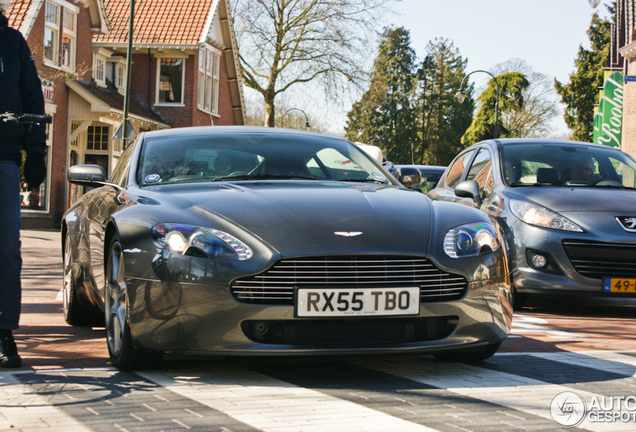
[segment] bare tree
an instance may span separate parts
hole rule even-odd
[[[552,134],[553,130],[550,124],[559,114],[558,96],[555,91],[552,79],[546,75],[536,72],[523,59],[511,59],[494,67],[491,71],[495,76],[509,72],[518,72],[524,74],[530,85],[522,90],[523,104],[518,108],[509,110],[502,114],[502,122],[505,128],[518,137],[546,137]]]
[[[262,95],[265,109],[265,126],[275,127],[275,97],[296,84],[307,83],[317,79],[322,79],[326,94],[332,96],[340,94],[347,83],[361,83],[366,77],[364,68],[369,50],[374,48],[368,42],[382,14],[388,10],[387,5],[394,0],[236,0],[234,13],[242,72],[245,84]]]

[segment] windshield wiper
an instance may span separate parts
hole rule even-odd
[[[277,179],[281,180],[292,179],[321,180],[323,179],[313,176],[294,175],[280,174],[258,174],[256,175],[244,175],[230,176],[222,177],[214,179],[214,181],[242,180],[262,180]]]
[[[339,179],[336,181],[351,182],[355,182],[372,183],[387,184],[387,183],[378,179]]]
[[[550,186],[558,186],[551,183],[513,183],[509,186],[512,187],[531,187]]]

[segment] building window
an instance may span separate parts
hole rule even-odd
[[[106,59],[100,55],[94,53],[93,60],[93,78],[96,83],[101,86],[105,86],[105,69]]]
[[[45,62],[56,66],[58,65],[59,45],[59,33],[60,7],[56,4],[48,1],[46,2],[45,17],[44,50],[44,54]]]
[[[73,71],[75,67],[76,39],[76,27],[77,15],[70,10],[66,8],[64,10],[62,48],[62,58],[61,56],[62,67]]]
[[[22,173],[21,174],[21,210],[48,211],[48,197],[50,192],[49,183],[51,176],[51,162],[52,137],[53,123],[46,124],[46,136],[47,154],[45,159],[45,163],[47,167],[47,174],[44,181],[38,189],[30,190],[28,189]],[[26,152],[22,150],[23,163],[26,158]]]
[[[88,126],[87,145],[86,150],[103,151],[107,151],[108,149],[109,126]]]
[[[115,83],[117,88],[121,90],[122,89],[124,89],[125,83],[125,71],[124,67],[118,64],[115,67]]]
[[[158,69],[159,76],[157,94],[157,103],[162,104],[183,104],[183,89],[184,67],[184,58],[161,58],[158,63],[159,71]]]
[[[219,70],[220,66],[220,55],[208,49],[200,49],[199,54],[198,89],[197,107],[204,111],[216,114],[218,113]]]

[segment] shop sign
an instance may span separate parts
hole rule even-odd
[[[606,79],[600,104],[594,120],[594,127],[593,142],[613,147],[620,147],[621,143],[622,125],[623,101],[623,92],[624,84],[623,75],[618,72],[614,72]]]
[[[44,80],[43,82],[42,80],[42,88],[45,101],[49,102],[53,102],[54,96],[54,84],[53,82]]]

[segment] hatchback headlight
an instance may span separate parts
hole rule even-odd
[[[500,246],[495,229],[490,223],[471,223],[451,229],[445,236],[444,241],[444,250],[448,256],[455,258],[479,255],[497,250]]]
[[[538,206],[525,201],[510,199],[510,209],[515,216],[527,224],[543,227],[573,232],[584,232],[582,228],[568,219],[554,212],[543,207]]]
[[[163,247],[169,248],[170,252],[185,255],[223,259],[228,259],[247,260],[253,256],[252,250],[244,243],[233,236],[227,233],[213,229],[195,226],[180,224],[165,223],[156,225],[152,229],[152,233],[156,243]]]

